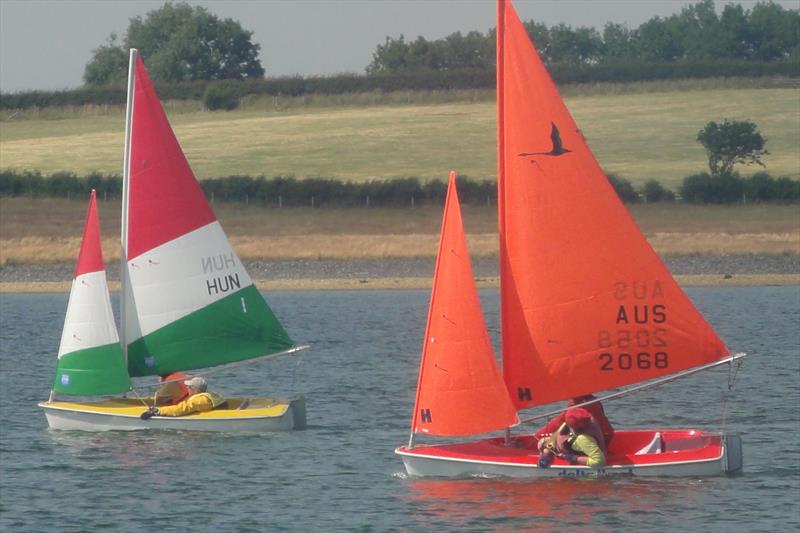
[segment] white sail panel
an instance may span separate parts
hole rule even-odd
[[[73,280],[58,356],[60,358],[65,355],[78,351],[116,343],[120,343],[109,295],[105,270],[80,275]]]
[[[126,302],[129,307],[126,316],[125,340],[128,344],[217,301],[244,287],[251,285],[252,281],[227,239],[219,223],[215,221],[146,252],[127,262],[129,281],[129,291]]]

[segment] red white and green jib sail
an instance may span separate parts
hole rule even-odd
[[[124,341],[127,345],[128,368],[131,376],[145,376],[206,367],[259,357],[291,348],[293,343],[254,285],[208,204],[173,133],[141,59],[136,55],[127,200],[127,225],[125,239],[125,308]]]
[[[92,190],[84,228],[83,237],[70,294],[60,346],[53,391],[75,395],[91,395],[114,394],[130,390],[131,383],[126,369],[110,300],[102,253],[95,194]]]

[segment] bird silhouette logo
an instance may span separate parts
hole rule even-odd
[[[555,123],[551,123],[551,132],[550,136],[552,144],[552,149],[547,152],[522,152],[517,155],[521,157],[525,157],[537,155],[556,156],[562,155],[571,151],[563,146],[559,131]]]

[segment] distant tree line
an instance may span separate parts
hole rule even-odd
[[[365,76],[352,74],[330,76],[211,81],[155,82],[155,87],[161,100],[205,100],[209,109],[225,109],[228,105],[212,106],[205,98],[206,94],[222,90],[226,102],[233,98],[237,107],[241,98],[250,95],[286,96],[290,97],[317,94],[342,94],[405,91],[437,91],[491,89],[495,86],[494,70],[456,70],[450,71],[419,71]],[[555,65],[549,70],[557,84],[613,82],[620,83],[667,79],[781,76],[795,78],[800,77],[800,62],[711,62],[596,65]],[[9,110],[63,106],[107,105],[125,104],[127,91],[122,84],[99,87],[84,87],[72,90],[50,91],[29,91],[13,93],[0,93],[0,109]]]
[[[682,9],[680,13],[665,18],[654,17],[633,30],[622,24],[608,22],[602,32],[590,27],[573,28],[563,23],[552,27],[529,20],[525,26],[543,60],[550,65],[606,65],[634,63],[639,64],[672,62],[747,61],[763,62],[784,61],[800,61],[800,9],[785,9],[780,5],[766,1],[757,3],[750,11],[740,5],[726,4],[718,16],[713,0],[702,0]],[[429,41],[422,37],[407,42],[403,36],[396,38],[387,37],[385,42],[377,46],[367,72],[372,74],[424,70],[492,69],[495,64],[495,29],[484,34],[475,31],[462,35],[459,31],[441,39]]]
[[[447,186],[444,180],[421,181],[414,177],[356,182],[322,178],[297,179],[293,177],[273,177],[230,176],[200,180],[200,185],[209,201],[249,203],[272,207],[410,207],[426,205],[443,205]],[[609,173],[608,178],[622,200],[627,203],[676,201],[676,197],[690,203],[800,202],[800,180],[793,180],[787,177],[773,178],[764,171],[745,178],[734,172],[718,176],[702,173],[686,177],[676,193],[664,187],[656,180],[648,181],[638,188],[629,180]],[[30,196],[34,197],[87,198],[90,191],[95,188],[100,199],[112,199],[121,197],[121,176],[96,173],[81,177],[67,171],[46,175],[33,171],[17,171],[0,169],[0,197]],[[459,195],[462,203],[474,205],[495,205],[497,199],[496,182],[492,180],[475,180],[462,175],[459,179]]]
[[[86,86],[68,91],[30,91],[0,94],[0,109],[22,109],[34,107],[121,104],[126,100],[127,46],[139,47],[162,100],[203,100],[209,109],[234,109],[246,95],[299,96],[309,94],[327,94],[468,89],[488,89],[494,87],[495,31],[456,33],[439,40],[389,38],[375,50],[366,75],[349,74],[326,76],[263,78],[264,71],[257,59],[259,45],[251,42],[252,34],[230,19],[220,20],[202,7],[168,3],[144,17],[133,18],[121,43],[113,33],[106,44],[97,48],[85,71]],[[686,78],[779,76],[800,77],[800,9],[791,10],[770,2],[761,2],[746,11],[740,5],[726,4],[718,16],[712,0],[703,0],[668,18],[655,17],[634,29],[614,23],[607,24],[602,33],[593,28],[573,28],[563,24],[551,27],[531,22],[525,24],[556,83],[627,82]]]

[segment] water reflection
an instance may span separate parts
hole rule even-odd
[[[409,499],[413,507],[424,514],[452,521],[469,521],[481,517],[537,519],[537,523],[569,524],[592,523],[599,513],[611,514],[640,512],[647,513],[673,500],[697,497],[694,493],[699,485],[682,479],[680,483],[662,478],[657,480],[606,478],[560,478],[529,480],[475,478],[455,480],[408,479]]]
[[[169,459],[185,460],[202,453],[208,448],[214,448],[220,436],[208,433],[164,431],[126,432],[116,431],[97,433],[74,431],[62,431],[48,430],[48,434],[56,453],[66,452],[70,457],[70,466],[91,470],[107,468],[116,468],[133,469]]]

